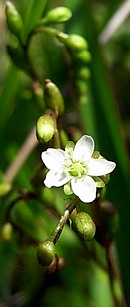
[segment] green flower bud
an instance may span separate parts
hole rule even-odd
[[[79,97],[79,105],[86,105],[89,101],[88,96],[84,95],[83,95]]]
[[[63,41],[65,45],[73,51],[76,51],[74,52],[79,51],[86,50],[88,47],[87,41],[81,36],[80,35],[72,34],[64,38],[64,41]]]
[[[105,182],[103,183],[108,184],[110,180],[110,174],[105,174],[107,175],[101,176],[99,177]]]
[[[65,22],[69,20],[71,18],[72,14],[71,10],[65,7],[64,7],[60,6],[62,7],[57,7],[49,11],[43,20],[41,20],[41,23],[45,24],[52,23],[60,23]]]
[[[11,188],[11,184],[7,182],[4,182],[0,183],[0,198],[4,197],[10,192]]]
[[[86,94],[88,90],[87,83],[86,81],[81,79],[77,79],[75,82],[76,86],[78,90],[79,95],[81,95]]]
[[[12,225],[9,223],[5,223],[2,228],[1,233],[3,241],[4,240],[10,240],[12,235],[13,229]]]
[[[94,237],[96,229],[95,225],[91,217],[85,212],[79,212],[79,214],[78,212],[74,218],[73,223],[73,225],[75,230],[79,235],[80,236],[84,239],[86,240],[90,240]]]
[[[56,114],[57,116],[62,114],[64,110],[64,103],[63,98],[59,89],[55,84],[48,79],[45,81],[44,98],[45,102],[48,108],[52,109]]]
[[[91,61],[91,56],[90,52],[86,50],[81,50],[83,51],[77,52],[76,51],[75,56],[76,58],[84,63],[87,63]]]
[[[51,140],[54,135],[55,131],[55,123],[53,119],[49,114],[46,114],[42,116],[38,119],[36,127],[36,134],[39,141],[39,142],[44,143],[45,143]]]
[[[55,256],[55,246],[53,242],[49,240],[47,240],[45,241],[40,244],[39,243],[39,247],[37,251],[37,257],[39,264],[45,267],[49,266],[52,262]]]
[[[77,77],[81,79],[85,80],[89,79],[90,75],[90,71],[89,68],[85,67],[82,67],[77,73]]]
[[[20,15],[13,4],[9,1],[7,1],[6,4],[6,11],[7,23],[10,30],[10,31],[18,36],[19,36],[23,28],[23,24],[22,19]]]

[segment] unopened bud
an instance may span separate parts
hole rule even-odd
[[[75,82],[76,88],[77,86],[78,94],[80,95],[84,95],[85,93],[85,96],[88,91],[88,87],[86,81],[86,80],[81,79],[77,79]]]
[[[52,23],[60,23],[68,21],[71,18],[72,14],[72,13],[70,9],[65,7],[59,6],[61,7],[57,7],[49,11],[43,20],[41,20],[41,23],[45,24]]]
[[[82,36],[74,34],[71,34],[69,35],[65,37],[64,36],[62,40],[62,37],[61,40],[67,47],[73,51],[76,51],[74,52],[79,51],[85,50],[89,47],[88,46],[87,42]]]
[[[1,233],[3,241],[4,240],[10,240],[12,235],[13,228],[11,224],[9,223],[5,223],[2,228]]]
[[[77,77],[82,79],[85,80],[89,79],[90,75],[90,71],[89,68],[85,67],[82,67],[77,73]]]
[[[51,140],[55,132],[55,123],[53,119],[50,115],[46,114],[42,116],[38,119],[36,127],[36,134],[39,141],[39,142],[44,143],[45,143]]]
[[[6,11],[7,23],[10,30],[10,31],[18,36],[19,36],[21,31],[22,31],[23,27],[23,24],[22,19],[20,15],[16,9],[16,7],[9,1],[7,1],[6,4]]]
[[[83,50],[79,52],[76,52],[75,57],[76,55],[76,58],[84,63],[87,63],[91,61],[91,55],[89,51],[87,50]]]
[[[37,251],[37,257],[39,264],[45,267],[49,266],[52,262],[55,256],[55,246],[53,242],[49,240],[47,240],[43,242],[39,245],[39,247]]]
[[[73,225],[75,230],[79,235],[80,236],[84,239],[86,240],[90,240],[94,237],[96,229],[95,225],[91,217],[85,212],[80,212],[76,214],[73,220]]]
[[[64,109],[64,103],[63,98],[59,89],[55,84],[48,79],[45,82],[44,96],[45,102],[48,108],[49,108],[55,112],[57,116],[58,115],[61,115],[63,113]]]
[[[11,184],[7,182],[3,182],[1,183],[0,184],[0,198],[4,197],[5,196],[10,192],[11,188]]]

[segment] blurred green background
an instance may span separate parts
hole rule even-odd
[[[38,35],[33,39],[30,53],[30,57],[40,79],[50,78],[57,84],[64,94],[66,107],[66,114],[63,121],[64,126],[67,130],[68,125],[82,129],[82,133],[87,133],[93,136],[96,142],[96,147],[104,157],[117,163],[117,167],[111,178],[107,191],[106,198],[114,204],[119,214],[119,227],[115,237],[120,269],[128,304],[130,304],[130,274],[129,270],[130,252],[129,244],[130,230],[130,186],[129,152],[130,148],[130,106],[129,102],[130,96],[129,92],[130,74],[130,17],[127,17],[104,45],[100,38],[107,24],[125,1],[118,0],[102,1],[74,0],[56,1],[30,0],[30,2],[17,0],[15,4],[23,18],[25,35],[32,29],[42,15],[45,3],[45,12],[49,9],[61,5],[70,8],[73,14],[71,19],[64,25],[59,25],[58,29],[69,34],[73,33],[81,35],[87,39],[92,60],[89,66],[91,73],[91,77],[88,83],[88,102],[75,108],[66,93],[68,86],[68,77],[66,63],[62,48],[50,35]],[[15,205],[10,217],[14,227],[12,236],[9,240],[2,231],[9,205],[18,194],[12,194],[0,201],[0,221],[1,231],[0,254],[0,306],[72,306],[109,307],[114,306],[111,294],[108,277],[104,268],[104,251],[98,243],[90,242],[85,249],[73,231],[66,226],[56,248],[58,255],[65,258],[67,265],[63,270],[48,274],[37,264],[36,253],[37,242],[46,238],[53,229],[57,221],[57,217],[50,211],[51,201],[55,199],[55,208],[61,215],[65,203],[63,194],[53,190],[50,196],[50,205],[33,199],[28,201],[21,200]],[[5,2],[1,0],[0,5],[0,27],[1,31],[0,48],[0,90],[1,94],[0,103],[0,144],[1,148],[0,161],[1,172],[5,173],[12,160],[16,157],[19,149],[42,113],[42,109],[32,94],[31,85],[31,80],[25,73],[14,66],[7,53],[6,48],[8,40],[10,40],[5,18]],[[31,153],[23,166],[18,173],[13,184],[20,189],[28,189],[32,191],[31,179],[40,161],[40,153],[43,148],[40,144]],[[94,253],[98,255],[97,263],[89,254],[89,244],[93,246]]]

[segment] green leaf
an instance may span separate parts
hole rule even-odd
[[[42,16],[43,12],[47,2],[47,0],[35,0],[28,2],[27,9],[28,7],[27,12],[25,18],[23,33],[23,39],[25,42],[29,34],[33,29],[36,25],[39,20]]]

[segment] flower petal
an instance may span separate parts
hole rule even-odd
[[[71,181],[72,189],[75,195],[79,197],[81,201],[85,203],[89,203],[93,201],[96,197],[96,184],[94,180],[90,177],[89,176],[85,176],[81,178],[73,178]]]
[[[91,158],[88,165],[88,175],[93,176],[100,176],[108,174],[112,172],[116,166],[116,164],[114,162],[110,161],[107,160],[102,158],[96,159]]]
[[[54,169],[52,170],[56,169],[55,170],[59,168],[61,168],[64,163],[66,159],[66,154],[62,149],[58,149],[50,148],[46,150],[47,151],[42,152],[41,157],[43,162],[49,170],[50,169]]]
[[[44,182],[45,186],[48,186],[46,187],[51,188],[52,186],[57,187],[59,187],[67,183],[70,179],[70,178],[65,175],[67,174],[65,174],[63,169],[61,169],[58,171],[50,170],[47,174],[45,179]]]
[[[87,135],[85,135],[79,139],[75,146],[73,156],[74,159],[80,161],[78,160],[83,161],[88,161],[92,155],[94,150],[94,141],[92,137]]]

